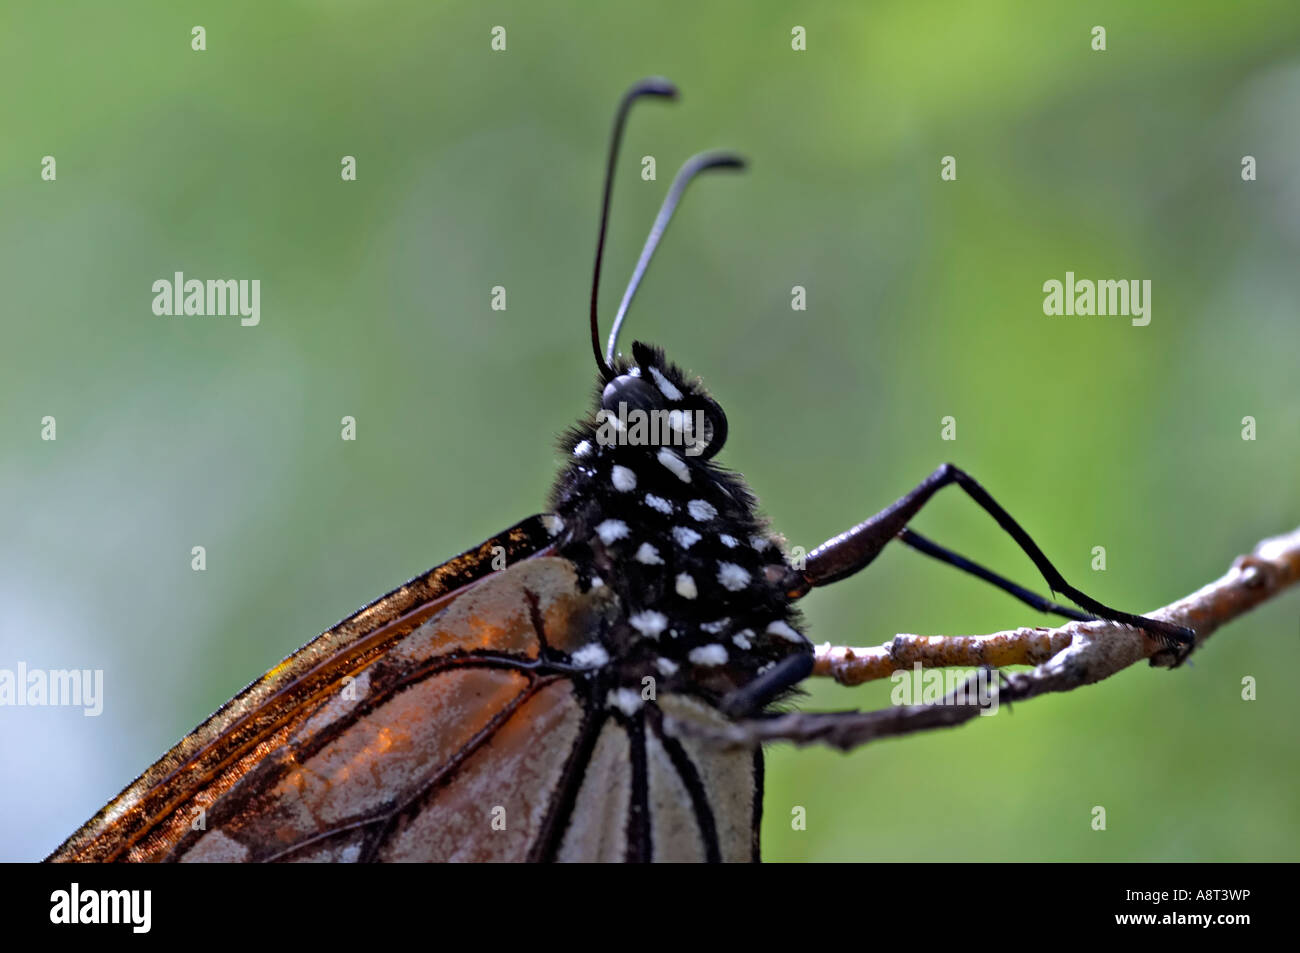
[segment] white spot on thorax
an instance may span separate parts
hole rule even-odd
[[[719,534],[719,540],[726,548],[734,548],[737,546],[738,542],[735,537],[727,534]]]
[[[580,458],[590,455],[592,448],[590,441],[584,439],[577,444],[573,450],[573,456]]]
[[[716,666],[726,664],[728,657],[727,651],[722,645],[714,643],[699,647],[690,651],[688,658],[693,664],[704,666]]]
[[[655,658],[655,664],[659,671],[666,676],[670,676],[676,673],[679,669],[679,665],[671,660],[663,657]]]
[[[640,693],[633,689],[624,687],[609,691],[606,702],[608,706],[619,709],[626,715],[630,717],[636,713],[642,706],[642,699]]]
[[[711,634],[717,634],[723,632],[730,625],[731,619],[727,617],[710,622],[701,624],[700,629]]]
[[[648,368],[651,375],[662,394],[670,400],[681,400],[683,396],[682,392],[656,368],[652,366]]]
[[[647,494],[644,499],[645,503],[652,508],[664,514],[669,515],[673,513],[674,507],[671,502],[661,497],[651,494]]]
[[[603,543],[609,545],[618,540],[628,536],[628,527],[624,521],[616,519],[608,519],[596,526],[596,531]]]
[[[637,479],[635,473],[629,468],[620,465],[616,465],[612,468],[611,475],[611,481],[615,489],[621,492],[629,492],[635,488],[637,484]]]
[[[755,633],[749,629],[745,629],[733,635],[732,642],[739,648],[746,651],[752,648],[752,639]]]
[[[755,535],[750,537],[750,543],[753,549],[760,552],[764,551],[771,545],[770,540],[761,536]]]
[[[734,592],[745,588],[751,580],[750,573],[741,566],[728,562],[718,562],[718,581],[726,589]]]
[[[658,452],[657,458],[660,463],[684,482],[690,483],[691,479],[690,471],[686,463],[677,455],[666,447],[661,447]]]
[[[684,550],[688,550],[691,546],[702,538],[700,534],[687,527],[674,527],[672,530],[672,535],[676,543]]]
[[[551,514],[545,514],[542,518],[544,525],[551,536],[558,535],[563,529],[565,524],[563,519],[557,515]]]
[[[785,622],[781,620],[776,620],[767,625],[766,632],[769,634],[775,635],[797,644],[805,644],[807,640],[799,633],[792,628]]]
[[[593,642],[574,652],[571,658],[574,664],[584,668],[593,668],[603,666],[609,662],[609,654],[599,642]]]
[[[642,543],[636,553],[634,558],[639,562],[646,565],[662,565],[664,561],[660,556],[656,547],[649,543]]]
[[[711,520],[717,516],[717,509],[704,500],[693,500],[688,503],[688,511],[691,517],[697,521],[704,522]]]
[[[693,578],[688,573],[682,573],[676,576],[675,587],[677,594],[687,599],[695,599],[698,594],[697,586]]]
[[[644,636],[651,638],[657,638],[667,626],[668,620],[663,613],[653,610],[644,610],[629,616],[628,621],[630,625]]]

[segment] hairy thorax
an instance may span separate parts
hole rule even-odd
[[[791,570],[780,547],[755,512],[755,500],[742,479],[710,462],[726,430],[714,403],[655,350],[637,344],[634,362],[619,362],[614,380],[604,388],[597,413],[568,433],[561,446],[569,459],[553,490],[551,526],[559,552],[581,568],[583,587],[610,587],[622,609],[600,638],[575,656],[575,662],[608,667],[611,705],[637,708],[646,677],[668,691],[685,689],[714,701],[747,684],[788,656],[810,651],[790,599]]]

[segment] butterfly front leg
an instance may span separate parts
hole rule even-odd
[[[922,553],[977,577],[1006,592],[1025,604],[1040,611],[1076,621],[1090,621],[1097,617],[1058,604],[940,545],[908,528],[904,528],[897,536],[898,540]]]
[[[790,655],[747,684],[724,697],[718,706],[725,715],[734,718],[743,718],[761,711],[773,700],[812,674],[814,666],[814,656],[809,645],[809,651]]]
[[[1029,557],[1054,592],[1060,592],[1097,617],[1142,629],[1161,639],[1165,647],[1185,654],[1193,646],[1195,636],[1191,629],[1112,608],[1082,592],[1067,582],[1029,535],[974,478],[957,467],[946,463],[934,471],[918,486],[885,509],[813,550],[808,556],[801,582],[791,593],[800,596],[812,588],[844,579],[869,565],[892,539],[898,538],[917,549],[985,579],[1027,602],[1026,596],[1037,600],[1040,608],[1062,614],[1059,607],[923,538],[908,529],[908,524],[938,490],[953,483],[960,487],[1005,530]]]

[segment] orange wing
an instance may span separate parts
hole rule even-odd
[[[548,613],[576,612],[576,586],[562,593],[557,583],[573,574],[551,565],[535,580],[530,570],[518,575],[534,556],[545,555],[549,537],[539,517],[531,517],[498,536],[390,592],[316,638],[236,696],[155,763],[51,855],[49,861],[162,860],[193,826],[247,775],[292,739],[301,740],[309,722],[320,729],[331,711],[342,714],[348,697],[365,698],[358,683],[373,678],[372,668],[402,645],[401,658],[413,674],[423,665],[454,664],[473,653],[495,652],[524,660],[537,657],[536,636],[522,630],[519,613],[502,603],[472,619],[472,624],[433,643],[427,639],[431,622],[446,618],[460,600],[473,593],[477,605],[487,605],[480,591],[509,577],[517,594],[535,584]],[[553,631],[571,631],[573,621],[555,617],[550,624]],[[493,561],[503,556],[510,569],[494,574]],[[416,645],[423,645],[428,658],[417,658]]]

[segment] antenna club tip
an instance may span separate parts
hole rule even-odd
[[[630,92],[634,95],[653,95],[674,100],[678,99],[680,95],[678,87],[668,79],[658,76],[646,78],[635,84]]]
[[[689,178],[705,170],[720,168],[727,169],[744,170],[748,168],[749,162],[746,158],[734,153],[722,151],[710,151],[699,153],[691,157],[683,166],[683,171]]]

